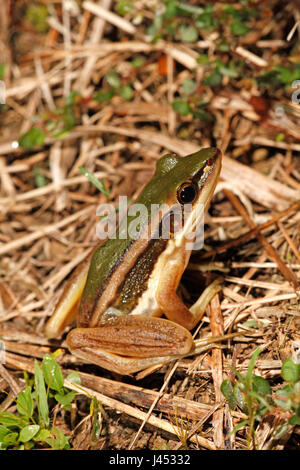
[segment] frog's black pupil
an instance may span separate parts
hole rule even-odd
[[[185,203],[190,203],[194,201],[196,195],[196,191],[194,186],[192,185],[187,185],[180,189],[179,196],[180,202],[184,204]]]

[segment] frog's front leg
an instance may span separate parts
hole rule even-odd
[[[163,318],[132,316],[119,316],[110,323],[91,328],[74,328],[67,336],[68,347],[76,356],[105,368],[121,374],[130,374],[144,369],[150,366],[167,362],[184,356],[193,352],[194,344],[191,333],[181,326]]]
[[[181,325],[185,328],[189,330],[193,329],[203,316],[207,307],[214,296],[221,288],[219,280],[213,281],[210,285],[206,287],[197,301],[189,308],[184,304],[176,292],[183,270],[181,265],[180,264],[180,259],[178,256],[177,259],[170,260],[166,266],[160,278],[159,285],[156,295],[157,302],[168,319]]]

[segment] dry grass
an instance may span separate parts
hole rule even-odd
[[[134,1],[134,10],[121,17],[116,7],[119,2],[83,1],[80,10],[75,1],[69,3],[74,9],[64,8],[61,1],[39,1],[48,6],[48,26],[45,32],[37,31],[37,25],[26,13],[28,6],[37,2],[4,0],[6,10],[0,18],[0,62],[5,63],[6,105],[1,111],[0,164],[1,189],[0,198],[0,331],[6,350],[6,359],[0,370],[2,409],[15,410],[6,393],[16,394],[24,386],[23,371],[33,372],[33,360],[62,347],[59,363],[65,372],[80,370],[83,386],[67,423],[72,444],[75,449],[139,449],[178,448],[184,440],[189,449],[245,448],[245,429],[229,439],[227,434],[244,415],[229,410],[220,391],[221,380],[232,375],[231,366],[245,372],[252,353],[259,344],[262,350],[255,372],[279,384],[282,359],[290,356],[293,341],[299,340],[299,302],[297,294],[300,269],[299,235],[300,163],[299,105],[291,102],[291,87],[282,86],[261,88],[255,79],[275,66],[299,63],[300,16],[294,2],[256,2],[259,17],[251,19],[251,27],[245,35],[233,35],[225,24],[210,30],[201,30],[196,42],[183,42],[167,35],[154,43],[148,39],[146,27],[152,24],[158,2]],[[96,207],[107,199],[93,187],[78,170],[82,165],[105,182],[112,203],[122,194],[135,198],[152,173],[159,156],[172,150],[182,156],[202,147],[217,145],[225,154],[221,178],[206,221],[205,250],[194,254],[182,281],[183,296],[188,304],[198,297],[203,281],[202,265],[210,263],[216,269],[204,274],[209,280],[221,272],[224,278],[222,291],[213,301],[201,325],[201,335],[239,330],[250,334],[231,341],[227,347],[132,377],[121,378],[94,366],[83,364],[68,352],[62,339],[49,342],[43,337],[43,329],[67,278],[96,242]],[[188,79],[196,83],[195,97],[208,103],[204,110],[215,119],[205,122],[192,115],[180,115],[172,107],[173,101],[183,96],[183,86]],[[204,85],[208,66],[197,63],[198,54],[207,55],[210,63],[219,57],[229,68],[230,60],[240,59],[243,69],[236,77],[224,72],[219,86]],[[299,448],[299,429],[293,428],[281,443],[272,439],[273,419],[257,425],[258,448]],[[84,395],[96,394],[109,415],[98,442],[92,441],[88,405]],[[49,129],[49,122],[58,121],[55,109],[64,110],[67,98],[74,89],[80,92],[71,110],[75,123],[57,139]],[[106,76],[112,69],[116,70],[122,86],[131,86],[132,98],[126,101],[118,91],[108,102],[100,103],[93,98],[98,90],[109,89]],[[19,138],[32,128],[33,124],[45,132],[44,145],[28,149],[16,147]],[[218,45],[225,37],[230,49],[221,53]],[[181,418],[187,435],[178,438]],[[133,68],[132,61],[142,57],[141,65]],[[59,120],[57,131],[62,129],[64,122]],[[240,2],[231,6],[240,10]],[[189,25],[190,16],[182,20]],[[223,2],[215,2],[221,10]]]

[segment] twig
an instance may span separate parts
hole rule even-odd
[[[109,11],[101,6],[94,3],[90,1],[84,1],[82,5],[84,9],[85,9],[94,14],[98,16],[102,19],[112,24],[118,28],[130,34],[135,34],[136,30],[135,26],[125,19]]]
[[[151,414],[155,407],[164,390],[168,384],[172,376],[178,365],[178,361],[176,361],[176,362],[173,366],[164,382],[156,398],[153,402],[144,418],[142,423],[138,431],[130,443],[128,447],[128,450],[132,449],[140,434],[144,426],[147,422],[151,422],[151,418],[153,418],[153,416],[151,416]]]
[[[239,237],[209,251],[201,255],[201,259],[209,258],[218,253],[226,251],[234,246],[238,246],[256,235],[256,234],[269,227],[281,219],[285,217],[296,210],[298,210],[300,206],[300,201],[291,205],[289,208],[282,211],[277,214],[268,221],[261,225],[257,226]]]
[[[125,413],[140,420],[146,423],[147,422],[151,425],[168,432],[176,436],[180,435],[180,430],[174,425],[165,420],[161,419],[154,416],[148,416],[148,414],[128,405],[122,403],[117,400],[108,397],[86,387],[80,386],[66,380],[65,379],[64,383],[67,387],[78,392],[80,394],[84,394],[89,397],[94,397],[98,400],[104,405],[114,409],[120,412]],[[206,439],[201,436],[196,436],[192,435],[194,436],[190,436],[190,441],[195,443],[207,449],[211,450],[215,450],[215,447],[213,443],[207,439]]]
[[[9,243],[0,245],[0,256],[11,251],[27,245],[38,239],[55,231],[71,223],[82,216],[86,216],[93,211],[94,211],[94,207],[88,207],[60,221],[55,224],[51,224],[44,227],[43,228],[32,233],[19,238]]]
[[[213,348],[211,355],[212,376],[214,385],[215,395],[215,400],[217,404],[220,404],[223,398],[220,389],[223,378],[223,351],[219,348]],[[223,318],[221,312],[218,293],[213,298],[208,308],[208,315],[210,319],[210,324],[212,336],[224,335],[224,331]],[[224,443],[223,424],[224,413],[222,407],[213,413],[212,425],[214,429],[214,442],[217,449],[224,449],[225,441]]]
[[[300,255],[299,251],[294,242],[290,237],[280,220],[277,223],[286,240],[294,254],[299,261],[300,261]]]
[[[266,67],[268,66],[268,62],[263,59],[255,54],[247,50],[241,46],[238,46],[235,50],[235,51],[237,54],[251,62],[260,67]]]
[[[281,272],[287,281],[297,290],[299,285],[296,275],[286,266],[280,258],[275,249],[271,246],[263,235],[258,231],[257,236],[259,241],[264,247],[270,258],[277,264],[278,268]],[[235,208],[242,216],[248,225],[251,229],[256,228],[254,223],[236,197],[230,190],[224,189],[225,193]]]

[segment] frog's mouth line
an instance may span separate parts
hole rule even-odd
[[[192,181],[198,185],[200,190],[200,197],[203,192],[202,188],[207,181],[209,188],[211,185],[211,180],[217,180],[221,169],[221,165],[222,157],[221,151],[217,148],[215,148],[215,154],[207,160],[203,168],[196,173],[192,179]],[[210,196],[208,200],[210,200]],[[213,189],[214,191],[214,186]]]
[[[222,155],[220,151],[216,148],[216,154],[210,159],[208,163],[211,167],[211,170],[209,170],[207,178],[205,180],[206,184],[200,191],[200,195],[197,204],[203,204],[205,210],[206,209],[213,195],[218,179],[221,170],[222,162]]]

